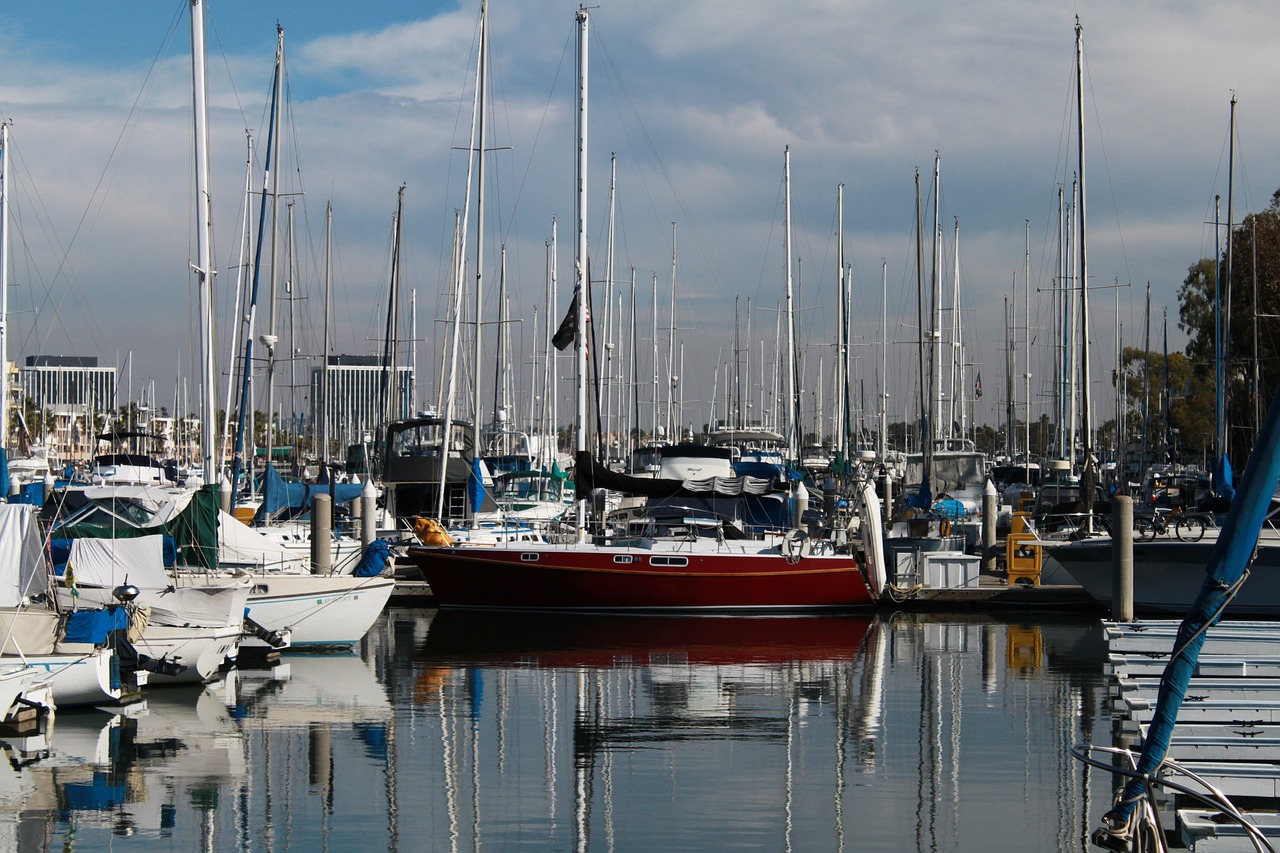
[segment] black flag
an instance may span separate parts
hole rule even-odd
[[[577,331],[578,295],[576,291],[568,311],[563,319],[551,341],[556,350],[562,351],[573,343]]]

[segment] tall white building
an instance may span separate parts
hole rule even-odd
[[[31,400],[37,412],[52,414],[51,424],[46,424],[45,435],[32,437],[39,442],[46,442],[50,449],[65,461],[88,460],[93,454],[96,434],[115,409],[117,375],[115,367],[99,367],[97,357],[36,355],[27,357],[21,371],[22,397]]]
[[[312,423],[318,440],[327,419],[330,439],[340,450],[368,439],[374,442],[386,417],[387,397],[390,397],[391,419],[410,418],[409,404],[413,380],[412,371],[406,366],[397,366],[384,391],[384,373],[380,356],[358,355],[334,355],[327,358],[325,368],[328,375],[328,400],[323,412],[319,410],[321,395],[321,368],[313,368],[311,378]]]

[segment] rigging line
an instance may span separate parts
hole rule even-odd
[[[101,205],[95,206],[109,191],[121,166],[121,158],[117,156],[132,138],[137,129],[141,114],[157,82],[157,72],[163,58],[167,56],[187,4],[182,2],[170,23],[167,35],[153,58],[140,90],[136,96],[128,114],[74,230],[70,240],[64,247],[58,240],[56,249],[60,255],[57,267],[46,291],[45,298],[37,314],[49,305],[54,283],[65,276],[70,290],[80,297],[80,307],[85,318],[93,318],[93,313],[75,274],[75,265],[71,259],[71,253],[87,224],[90,231],[103,211]],[[65,293],[52,308],[62,327],[61,308],[66,298]],[[90,322],[90,328],[96,332],[94,324]],[[68,333],[68,339],[75,339]]]
[[[577,26],[575,22],[570,28],[569,36],[565,40],[560,58],[555,71],[534,136],[524,171],[516,187],[512,211],[512,221],[515,221],[515,213],[518,209],[533,166],[534,158],[543,131],[547,124],[547,118],[551,108],[552,98],[556,90],[570,45],[576,37]],[[507,234],[503,231],[503,241],[507,239]]]
[[[714,277],[718,284],[732,292],[736,292],[733,287],[729,276],[711,249],[710,243],[702,232],[692,212],[685,203],[669,171],[643,121],[634,100],[626,86],[605,40],[599,33],[592,18],[591,25],[596,34],[598,50],[605,59],[607,66],[613,71],[609,82],[616,82],[635,118],[642,136],[683,216],[683,220],[693,233],[695,243],[701,248],[710,265]]]
[[[1100,144],[1105,173],[1108,179],[1108,188],[1110,192],[1113,214],[1115,221],[1126,281],[1132,281],[1133,278],[1128,260],[1123,231],[1119,215],[1119,207],[1105,142],[1102,132],[1102,126],[1100,114],[1098,110],[1097,98],[1092,85],[1092,80],[1086,63],[1085,70],[1085,75],[1089,83],[1089,89],[1094,110],[1094,128]],[[1083,56],[1084,48],[1082,44],[1081,51]]]
[[[47,338],[41,338],[38,327],[40,318],[51,297],[52,285],[45,277],[38,264],[33,260],[34,256],[23,221],[24,206],[13,205],[13,225],[23,249],[23,259],[27,270],[26,283],[37,282],[41,285],[41,301],[38,306],[35,300],[36,290],[30,286],[27,290],[30,301],[28,310],[32,317],[32,321],[22,337],[21,346],[17,351],[26,351],[33,338],[39,340],[42,348]],[[40,215],[36,217],[41,232],[56,257],[63,252],[61,245],[54,245],[50,240],[50,234],[57,236],[43,198],[30,189],[35,185],[12,135],[9,142],[12,153],[11,164],[16,164],[29,180],[12,182],[31,203],[32,208]],[[61,330],[70,337],[64,318],[54,310],[51,325],[56,323]],[[95,335],[101,352],[108,349],[96,326],[90,323],[90,332]],[[21,286],[16,283],[10,287]],[[11,308],[11,316],[15,313]]]

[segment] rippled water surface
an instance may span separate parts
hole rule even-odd
[[[1111,779],[1068,756],[1073,742],[1109,742],[1101,632],[1094,620],[1034,617],[1024,623],[981,616],[660,617],[482,614],[390,609],[354,655],[290,656],[274,671],[240,672],[210,690],[154,690],[128,715],[62,712],[47,743],[12,742],[0,767],[0,849],[67,851],[146,850],[306,851],[649,850],[975,851],[1088,850],[1085,837],[1109,803]]]

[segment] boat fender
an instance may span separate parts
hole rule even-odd
[[[950,519],[943,517],[939,524],[939,533],[941,537],[948,537],[951,532],[951,523]]]
[[[781,547],[782,552],[787,561],[792,564],[809,555],[810,551],[810,541],[807,533],[801,529],[793,528],[784,535]]]

